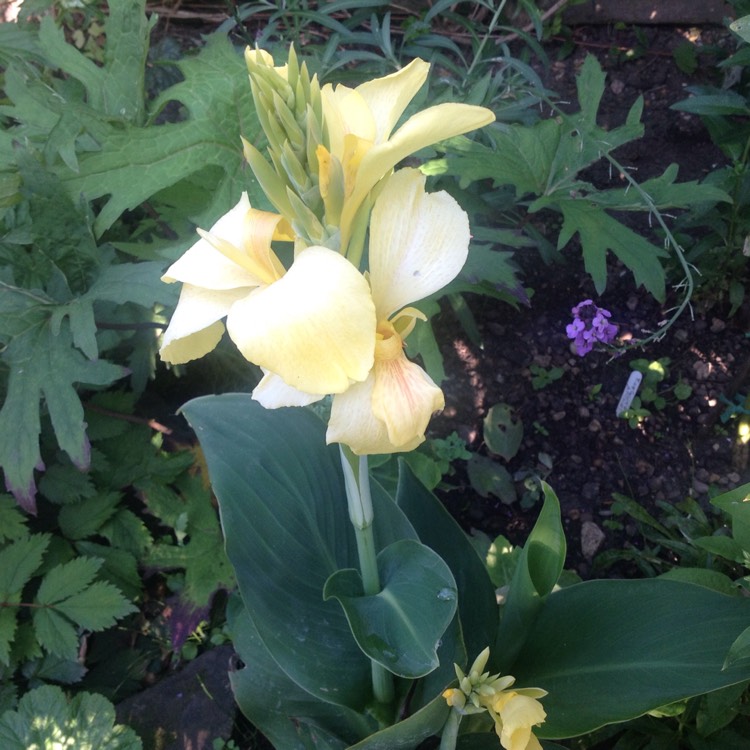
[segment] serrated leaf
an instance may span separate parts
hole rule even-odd
[[[559,203],[564,219],[558,242],[558,249],[564,247],[575,233],[579,235],[583,252],[586,270],[591,275],[598,293],[602,294],[606,288],[607,276],[606,255],[610,250],[633,272],[637,285],[643,285],[658,301],[663,301],[665,296],[665,272],[659,260],[667,255],[663,248],[654,245],[612,217],[587,199],[561,199]]]
[[[101,561],[94,558],[78,557],[66,563],[58,565],[49,571],[44,577],[37,593],[37,602],[42,605],[54,605],[79,593],[88,586],[94,578],[101,565]]]
[[[46,607],[33,610],[32,617],[36,636],[41,646],[50,653],[66,659],[75,659],[78,651],[78,637],[75,626],[70,620],[54,609]]]
[[[10,496],[2,495],[0,498],[0,542],[7,540],[14,540],[19,539],[28,535],[28,529],[26,525],[26,518],[18,509],[17,505]]]
[[[115,711],[113,706],[104,696],[84,692],[77,695],[69,702],[61,688],[49,684],[30,691],[21,698],[16,710],[4,713],[0,719],[0,744],[4,750],[27,750],[31,748],[52,748],[60,745],[60,738],[65,738],[65,742],[71,741],[76,750],[142,750],[142,743],[133,730],[123,725],[115,725]]]
[[[10,663],[10,658],[11,644],[14,638],[17,623],[16,616],[16,609],[11,607],[2,607],[0,610],[0,665],[4,665],[8,666]]]
[[[83,409],[74,384],[108,385],[126,374],[126,369],[102,360],[88,360],[74,345],[70,327],[64,322],[56,336],[48,322],[48,310],[29,298],[23,312],[30,327],[10,341],[2,356],[9,369],[7,393],[0,415],[0,462],[5,474],[6,484],[21,505],[30,512],[35,512],[35,493],[34,469],[43,468],[39,446],[40,422],[40,400],[46,405],[59,445],[79,469],[87,468],[89,461],[89,445],[85,432]]]
[[[108,520],[117,512],[121,498],[118,493],[111,492],[84,499],[79,502],[69,504],[61,508],[58,519],[61,531],[68,540],[79,540],[94,535],[101,527]]]
[[[51,536],[47,534],[34,534],[24,539],[20,539],[13,542],[0,551],[0,602],[20,601],[20,592],[41,564],[43,556],[50,542]]]
[[[687,208],[703,203],[732,202],[731,196],[723,190],[709,183],[694,181],[675,183],[678,173],[678,164],[670,164],[663,174],[640,184],[641,190],[645,192],[653,202],[657,209],[678,208]],[[587,199],[603,207],[619,210],[643,210],[644,204],[643,199],[634,188],[600,191],[588,194]]]
[[[103,582],[95,582],[83,591],[55,604],[57,610],[84,629],[95,631],[104,629],[115,624],[116,620],[137,610],[113,585]]]
[[[263,203],[262,193],[248,181],[243,165],[244,161],[240,133],[252,142],[258,139],[259,127],[254,110],[244,61],[224,35],[213,35],[197,56],[177,63],[186,79],[162,93],[154,105],[157,111],[169,101],[181,101],[188,113],[188,118],[183,122],[111,131],[99,152],[79,155],[80,172],[62,176],[70,195],[83,194],[89,201],[109,194],[110,198],[95,220],[95,232],[100,235],[126,210],[134,208],[161,190],[210,166],[218,168],[223,176],[215,187],[213,201],[197,218],[209,222],[234,203],[242,190],[250,188],[252,205]]]

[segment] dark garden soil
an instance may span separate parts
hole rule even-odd
[[[584,269],[579,246],[566,247],[558,262],[545,266],[534,249],[516,253],[525,286],[534,291],[529,306],[517,310],[483,297],[469,301],[482,336],[473,343],[448,311],[438,322],[449,377],[445,385],[447,408],[434,423],[435,432],[458,431],[472,449],[484,454],[482,420],[494,403],[506,402],[525,427],[520,451],[509,462],[495,456],[515,478],[518,497],[526,491],[522,480],[531,473],[546,478],[560,499],[569,546],[568,565],[585,577],[602,573],[591,566],[594,553],[639,542],[633,523],[616,533],[606,528],[615,492],[629,496],[653,512],[657,501],[678,502],[690,495],[701,500],[749,479],[747,454],[736,448],[733,429],[720,420],[728,399],[747,389],[750,348],[747,343],[748,311],[745,307],[729,318],[728,307],[710,296],[699,297],[660,342],[628,350],[615,357],[603,351],[577,357],[564,333],[571,307],[587,297],[611,311],[622,341],[644,338],[670,316],[667,311],[680,301],[680,290],[670,290],[663,306],[636,285],[630,272],[611,262],[607,290],[599,297]],[[598,25],[573,30],[574,53],[551,65],[544,83],[576,106],[575,75],[587,54],[595,54],[607,74],[607,86],[600,109],[600,123],[610,128],[622,124],[638,95],[644,98],[645,137],[618,150],[615,157],[641,181],[659,174],[672,162],[680,165],[679,180],[700,180],[724,160],[697,116],[670,110],[670,105],[687,97],[686,85],[712,81],[712,54],[729,40],[724,29],[657,27],[617,29]],[[523,543],[540,505],[524,508],[521,503],[476,495],[463,471],[451,479],[455,488],[441,494],[447,506],[465,526]],[[636,429],[614,415],[635,358],[671,359],[665,388],[683,378],[692,388],[692,397],[656,412]],[[688,37],[703,43],[698,69],[689,76],[678,68],[671,51]],[[538,390],[532,385],[533,365],[564,370],[561,378]],[[600,187],[616,186],[621,180],[603,163],[584,175]],[[626,218],[635,231],[651,234],[647,215]],[[560,47],[554,43],[546,48],[552,59]]]

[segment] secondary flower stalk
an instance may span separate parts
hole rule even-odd
[[[446,723],[441,750],[453,750],[461,716],[487,712],[493,720],[501,746],[506,750],[541,750],[541,745],[531,729],[545,721],[546,714],[538,699],[548,694],[540,688],[513,688],[515,677],[492,675],[484,671],[489,657],[489,647],[478,654],[467,675],[458,666],[454,665],[459,684],[458,688],[448,688],[442,695],[453,710]]]

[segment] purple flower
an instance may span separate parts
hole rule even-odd
[[[596,342],[609,343],[614,339],[619,328],[610,322],[611,314],[608,310],[596,306],[590,298],[581,302],[572,309],[573,321],[565,327],[568,338],[573,339],[576,352],[579,356],[583,356],[592,350]]]

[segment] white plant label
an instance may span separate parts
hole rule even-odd
[[[641,383],[643,375],[638,371],[633,371],[630,375],[622,394],[616,409],[616,416],[619,417],[628,409],[629,409]]]

